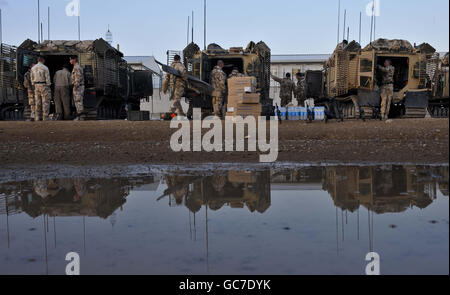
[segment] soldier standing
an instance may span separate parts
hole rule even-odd
[[[273,75],[271,75],[273,79],[274,80],[279,83],[280,83],[280,92],[281,104],[280,102],[281,107],[286,107],[291,101],[292,103],[292,93],[294,92],[295,88],[295,84],[291,79],[291,74],[287,73],[285,78],[283,79],[277,77]]]
[[[49,70],[44,64],[45,60],[41,55],[38,59],[38,64],[34,66],[31,70],[31,78],[32,86],[34,86],[35,92],[34,91],[35,107],[35,121],[46,121],[49,119],[49,115],[51,95],[51,88],[50,90],[51,82]]]
[[[245,74],[240,73],[238,68],[236,67],[234,67],[230,75],[229,74],[229,78],[238,77],[245,77]]]
[[[54,87],[55,85],[54,97],[56,112],[58,120],[68,120],[71,114],[70,88],[71,82],[71,75],[69,71],[69,67],[65,64],[62,69],[56,72],[54,78]]]
[[[221,111],[224,104],[224,100],[226,92],[226,83],[227,77],[224,71],[223,72],[224,62],[221,60],[219,60],[211,73],[211,84],[215,90],[214,89],[213,95],[213,99],[214,115],[220,117],[222,112]]]
[[[84,83],[84,75],[82,67],[79,65],[77,56],[73,56],[70,58],[70,62],[73,66],[73,69],[71,78],[73,86],[73,97],[77,113],[76,121],[85,119],[82,116],[84,110],[84,92],[85,88]]]
[[[381,114],[382,120],[387,120],[389,115],[391,105],[393,97],[394,87],[393,85],[394,81],[394,77],[395,69],[392,65],[392,60],[386,59],[383,66],[378,65],[377,69],[382,73],[381,99]]]
[[[297,82],[298,80],[297,85],[295,89],[295,96],[298,101],[299,105],[300,106],[304,106],[306,98],[306,86],[305,75],[302,73],[299,72],[296,74]]]
[[[31,69],[33,68],[34,64],[31,64],[31,65],[26,73],[25,72],[24,79],[24,86],[27,90],[28,98],[28,103],[30,107],[30,111],[31,113],[30,117],[30,121],[34,120],[35,116],[35,105],[34,92],[34,88],[32,84],[31,77]]]
[[[181,103],[181,99],[185,93],[185,89],[187,82],[186,69],[181,62],[181,57],[175,54],[173,64],[172,62],[171,67],[178,71],[180,77],[171,74],[166,75],[166,78],[163,84],[163,93],[166,94],[170,85],[172,103],[171,110],[172,113],[177,113],[178,117],[184,117],[185,115],[184,111],[183,111]]]

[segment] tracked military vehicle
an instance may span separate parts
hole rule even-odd
[[[406,40],[394,40],[378,39],[362,49],[358,43],[354,41],[345,46],[337,48],[325,65],[325,69],[321,77],[315,72],[308,73],[311,77],[307,78],[307,83],[315,89],[314,97],[326,104],[329,99],[333,99],[340,104],[341,114],[345,118],[358,118],[362,116],[366,118],[372,117],[380,107],[381,100],[380,95],[381,77],[377,69],[377,65],[382,65],[386,59],[390,59],[395,68],[394,81],[394,93],[393,102],[394,106],[391,110],[390,117],[398,117],[421,118],[425,117],[432,96],[431,89],[431,78],[427,70],[429,63],[435,52],[434,48],[425,43],[419,46],[413,46]]]
[[[262,115],[269,116],[274,113],[273,102],[269,97],[270,87],[270,67],[271,53],[270,48],[262,41],[258,43],[250,42],[246,48],[238,47],[228,49],[224,49],[216,44],[210,44],[207,49],[203,51],[194,43],[189,44],[183,51],[183,61],[189,75],[197,78],[206,83],[210,83],[210,76],[213,69],[219,60],[223,60],[225,65],[224,71],[228,77],[234,68],[238,69],[240,73],[255,77],[257,81],[257,91],[260,95],[263,108]],[[193,108],[201,108],[204,113],[211,113],[213,109],[211,93],[196,90],[195,87],[191,87],[185,95],[190,107],[189,106],[188,117],[192,116],[192,112]]]
[[[68,65],[70,56],[77,56],[80,64],[84,68],[85,87],[84,102],[87,119],[118,119],[126,117],[126,110],[140,110],[140,99],[153,95],[152,71],[137,71],[132,69],[123,58],[123,54],[101,39],[93,41],[46,41],[39,44],[31,40],[27,40],[18,47],[10,47],[2,53],[1,60],[10,63],[5,69],[10,69],[0,73],[2,84],[2,96],[0,100],[1,113],[0,120],[7,120],[22,119],[26,116],[27,96],[23,87],[24,76],[31,64],[35,63],[39,55],[44,56],[52,80],[55,73],[65,65]],[[18,113],[23,115],[14,115]]]
[[[447,53],[442,57],[436,53],[430,61],[427,70],[432,78],[432,96],[430,100],[428,109],[429,113],[432,117],[441,118],[449,118],[449,53]]]

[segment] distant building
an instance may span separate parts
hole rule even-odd
[[[153,97],[147,101],[142,101],[141,106],[141,110],[149,111],[153,114],[165,113],[169,111],[171,103],[169,94],[163,94],[161,90],[164,75],[160,67],[153,56],[125,56],[124,58],[131,67],[136,70],[149,70],[153,71]],[[185,112],[187,112],[188,106],[183,99],[182,105]]]
[[[325,62],[329,59],[331,55],[327,54],[293,54],[291,55],[272,55],[271,60],[271,73],[276,76],[282,78],[288,73],[290,73],[294,82],[298,82],[295,78],[295,74],[300,72],[304,73],[309,70],[323,70],[323,66]],[[271,79],[271,86],[270,97],[275,99],[273,101],[279,105],[280,101],[279,95],[280,89],[280,84]],[[294,99],[294,105],[296,102]]]
[[[105,34],[105,41],[109,43],[112,47],[113,40],[113,36],[112,33],[109,28],[109,27],[108,25],[108,30]]]

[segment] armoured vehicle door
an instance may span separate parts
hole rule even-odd
[[[20,84],[22,85],[24,81],[24,76],[28,69],[32,64],[37,64],[37,59],[39,55],[39,53],[22,49],[18,48],[20,49],[17,49],[17,70],[16,77]]]
[[[363,51],[360,55],[359,68],[359,72],[358,76],[359,82],[359,88],[362,89],[369,90],[373,90],[374,88],[374,77],[376,60],[375,59],[375,51]]]
[[[132,74],[133,78],[132,79],[132,96],[139,97],[145,97],[152,96],[153,94],[153,79],[152,72],[150,71],[134,71]]]

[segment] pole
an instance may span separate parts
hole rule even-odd
[[[376,17],[375,12],[373,17],[374,19],[374,27],[373,38],[375,42],[376,39]]]
[[[361,40],[362,24],[362,12],[360,12],[359,28],[359,42],[361,45]]]
[[[339,42],[340,40],[339,41],[340,37],[340,11],[341,1],[339,0],[338,3],[338,24],[337,28],[338,26],[337,35],[337,44],[341,43]]]
[[[41,40],[40,37],[41,39],[40,24],[40,0],[38,0],[38,43],[42,42],[41,41]]]
[[[349,38],[349,27],[347,27],[347,41],[351,40]]]
[[[192,11],[192,43],[194,43],[194,11]]]
[[[48,8],[48,40],[50,40],[50,5]]]
[[[206,10],[207,8],[206,0],[204,0],[204,50],[206,50],[206,30],[207,22],[206,17],[207,19],[207,14]]]
[[[187,31],[187,45],[189,45],[189,38],[190,24],[190,16],[188,16],[188,20]]]
[[[343,40],[345,40],[345,35],[346,21],[346,10],[344,10],[344,19],[343,34]]]
[[[373,22],[374,18],[373,20],[374,9],[374,5],[372,5],[372,11],[371,22],[370,37],[370,45],[372,42],[373,26]]]
[[[2,41],[2,11],[0,8],[0,44],[4,43]]]

